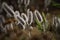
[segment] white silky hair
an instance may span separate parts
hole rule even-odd
[[[20,15],[19,11],[17,11],[13,12],[15,11],[11,9],[7,4],[7,3],[4,2],[3,5],[3,9],[5,5],[12,13],[13,13],[15,18],[17,19],[17,17],[21,18],[24,22],[25,24],[25,22],[20,16]]]
[[[33,12],[32,11],[30,11],[30,9],[27,9],[27,15],[25,13],[23,13],[20,15],[19,11],[16,11],[14,12],[14,10],[8,6],[8,4],[4,2],[3,2],[2,7],[3,7],[3,9],[8,13],[11,14],[7,11],[10,10],[12,12],[12,14],[14,14],[14,17],[18,22],[17,24],[19,24],[20,23],[23,27],[25,29],[25,25],[26,25],[26,23],[28,23],[28,25],[31,25],[33,23]],[[42,16],[41,16],[40,12],[37,10],[34,11],[34,14],[36,18],[40,22],[42,22],[43,20]],[[39,16],[40,19],[41,19],[41,21],[38,19],[38,16]],[[25,17],[26,20],[24,20],[23,16]],[[29,20],[29,17],[31,17],[31,20]],[[28,1],[28,4],[29,4],[29,1]],[[30,21],[30,23],[27,22]],[[7,9],[5,7],[7,7]],[[27,1],[27,0],[24,0]],[[38,13],[38,16],[37,16]],[[21,22],[22,19],[22,22]],[[7,9],[9,9],[7,10]],[[20,18],[18,19],[18,18]],[[22,23],[22,22],[24,22]],[[26,3],[25,3],[26,4]],[[24,24],[23,24],[24,23]]]
[[[56,28],[59,26],[60,22],[60,18],[55,16],[55,20],[54,18]]]
[[[26,8],[30,3],[30,0],[18,0],[18,3],[22,4],[23,2]]]
[[[10,23],[10,26],[13,31],[13,23]]]
[[[58,26],[58,21],[57,23],[58,19],[55,15],[54,21],[55,19],[55,23],[56,29]]]
[[[58,18],[59,24],[60,22],[60,18]]]
[[[51,1],[52,0],[46,0],[44,1],[45,7],[46,7],[50,5]]]
[[[30,17],[31,17],[30,23],[28,23],[29,19],[30,18],[28,18],[26,14],[22,13],[21,16],[24,16],[26,20],[25,20],[27,24],[24,26],[29,25],[31,25],[33,21],[33,14],[30,10],[30,13],[28,13],[29,15],[28,16],[31,15]]]
[[[39,11],[37,9],[36,11],[35,9],[34,14],[36,18],[39,22],[42,22],[43,20],[43,19]],[[38,19],[37,15],[38,13],[38,15],[41,20],[41,21]]]
[[[27,17],[29,18],[30,9],[27,9]]]
[[[2,21],[5,22],[5,20],[3,16],[1,15],[0,14],[0,18],[2,18]]]
[[[12,31],[14,26],[13,23],[8,23],[10,24],[6,24],[4,28],[6,31],[7,33],[7,30],[12,29]]]
[[[12,16],[9,12],[5,7],[2,8],[6,11],[8,18],[10,16],[11,17]]]
[[[24,13],[22,13],[21,15],[22,19],[24,15],[25,19],[25,21],[28,22],[28,18],[26,14]]]
[[[24,25],[26,25],[26,21],[19,14],[18,15],[16,15],[16,18],[17,19],[19,24],[21,24],[23,26],[23,31],[25,29],[25,26]],[[15,13],[17,14],[17,13],[20,13],[16,11]],[[22,20],[23,21],[23,23],[20,20]],[[25,15],[25,16],[27,16]],[[18,18],[19,18],[19,19]],[[24,24],[23,23],[24,23]]]
[[[0,15],[0,18],[2,18],[2,21],[1,21],[2,23],[0,24],[1,30],[1,31],[6,33],[7,31],[6,31],[6,28],[3,26],[3,23],[5,23],[5,20],[4,17],[2,15]],[[1,20],[1,19],[0,20]]]
[[[14,10],[10,8],[6,2],[3,2],[2,7],[4,8],[5,7],[9,8],[7,9],[9,10],[14,14],[16,13],[13,11]]]
[[[15,11],[15,12],[14,16],[17,21],[19,19],[16,17],[20,17],[20,15],[19,11]]]
[[[15,11],[8,6],[8,4],[4,2],[3,2],[2,7],[3,7],[3,9],[5,9],[8,14],[8,10],[10,10],[13,13],[16,20],[18,20],[19,23],[21,23],[19,20],[19,19],[22,20],[24,22],[24,24],[26,24],[25,20],[22,17],[20,17],[20,13],[17,11],[14,12]],[[8,10],[5,9],[4,6],[6,6],[8,8]],[[20,18],[18,19],[18,18]]]
[[[7,26],[8,26],[10,25],[5,25],[5,27],[2,27],[2,31],[5,33],[7,33]]]
[[[23,0],[18,0],[18,3],[23,3]]]
[[[30,14],[31,16],[30,15],[31,19],[29,25],[31,25],[33,21],[33,14],[30,10],[29,16]]]
[[[27,8],[28,4],[29,6],[30,0],[24,0],[24,3]]]
[[[12,8],[10,8],[7,3],[3,2],[2,7],[5,10],[8,16],[11,16],[10,12],[8,10],[10,10],[14,14],[15,14],[14,11],[12,10]],[[8,8],[6,9],[6,8]],[[7,9],[9,9],[7,10]],[[6,7],[6,8],[5,8]]]
[[[31,25],[33,21],[33,13],[32,10],[31,12],[29,8],[27,11],[28,22],[30,19],[30,23],[27,24]],[[31,17],[31,19],[28,18]],[[30,16],[29,17],[29,15],[30,15]]]

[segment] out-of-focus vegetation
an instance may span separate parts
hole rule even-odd
[[[52,7],[48,0],[44,1],[46,0],[0,0],[0,7],[1,5],[0,12],[0,40],[59,40],[60,36],[60,16],[58,10],[57,12],[58,8],[56,11],[54,7]],[[44,2],[47,2],[45,5]],[[58,11],[58,15],[56,14]]]

